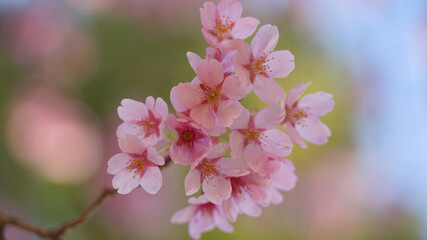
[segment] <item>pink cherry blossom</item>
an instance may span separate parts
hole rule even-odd
[[[206,197],[210,202],[220,205],[224,199],[229,198],[231,193],[231,185],[228,177],[235,177],[245,175],[250,173],[247,166],[244,161],[231,158],[222,158],[228,149],[228,144],[217,143],[219,144],[214,145],[210,153],[201,161],[195,164],[190,170],[185,179],[185,190],[187,195],[191,195],[197,192],[202,184],[203,191]]]
[[[234,230],[233,226],[228,222],[220,206],[215,204],[208,201],[205,195],[202,195],[197,198],[192,197],[187,201],[192,205],[178,211],[172,216],[171,221],[173,223],[184,223],[189,222],[189,232],[190,236],[194,239],[200,239],[202,233],[212,230],[216,226],[222,231],[228,233],[232,233]]]
[[[211,59],[215,59],[221,63],[222,64],[225,76],[230,76],[233,71],[233,59],[235,51],[234,49],[227,49],[223,51],[220,49],[215,48],[211,47],[207,47],[209,48],[206,48],[206,53],[205,58],[206,60]],[[187,52],[187,57],[189,62],[191,66],[196,73],[198,65],[198,63],[203,59],[200,57],[196,54],[192,52]]]
[[[131,99],[123,99],[121,103],[123,105],[117,108],[119,116],[124,122],[117,128],[117,135],[119,138],[124,136],[127,134],[131,134],[135,135],[141,139],[145,145],[154,145],[164,138],[164,134],[163,133],[165,125],[165,121],[168,114],[168,107],[162,98],[157,98],[155,101],[153,97],[149,96],[146,100],[145,104]]]
[[[113,156],[109,159],[107,173],[115,175],[112,181],[113,187],[118,190],[118,193],[123,194],[127,194],[137,187],[139,185],[146,191],[151,194],[156,194],[162,186],[162,175],[158,166],[164,165],[165,161],[163,157],[159,155],[154,147],[149,146],[145,146],[139,138],[133,135],[127,134],[127,135],[119,139],[119,145],[122,152]]]
[[[235,41],[233,44],[237,50],[234,59],[234,70],[241,80],[245,81],[249,84],[252,84],[255,94],[264,102],[268,104],[273,104],[285,99],[285,93],[282,87],[272,78],[283,78],[288,76],[292,71],[295,68],[294,57],[288,50],[273,51],[278,42],[279,34],[277,27],[270,25],[264,25],[259,30],[253,39],[250,47],[245,41]]]
[[[177,113],[178,117],[183,118],[191,118],[190,115],[190,109],[189,109],[181,102],[177,96],[176,92],[177,90],[177,86],[173,87],[170,94],[170,98],[172,105]],[[209,129],[205,128],[199,124],[198,123],[198,128],[201,128],[203,132],[204,132],[210,136],[214,136],[218,137],[226,132],[226,128],[220,124],[216,116],[215,117],[215,125],[214,127]]]
[[[172,161],[177,164],[187,165],[188,164],[193,164],[201,160],[206,157],[212,148],[211,138],[199,128],[201,127],[188,118],[181,118],[175,119],[177,118],[169,113],[166,122],[170,129],[177,131],[178,139],[170,146],[169,153]]]
[[[247,109],[244,109],[239,117],[230,128],[233,130],[229,137],[229,139],[231,150],[231,156],[234,158],[239,159],[243,156],[245,161],[252,170],[259,174],[263,175],[267,173],[268,161],[270,155],[281,156],[288,156],[292,150],[292,143],[289,137],[282,131],[276,128],[283,120],[285,116],[285,111],[276,105],[270,105],[258,113],[254,118]]]
[[[250,216],[256,217],[261,214],[262,210],[259,204],[266,205],[270,200],[270,196],[268,184],[272,181],[266,178],[261,178],[258,174],[252,173],[247,175],[239,177],[231,177],[230,180],[232,187],[232,192],[230,198],[223,201],[222,208],[224,213],[228,220],[235,222],[238,214],[244,213]]]
[[[229,76],[224,79],[223,65],[214,59],[202,60],[198,63],[197,72],[197,77],[190,83],[179,84],[173,93],[186,108],[190,109],[190,117],[205,128],[210,129],[215,126],[216,117],[222,125],[227,127],[232,124],[234,119],[238,117],[241,111],[242,107],[239,100],[245,96],[247,92],[247,86],[234,75]]]
[[[204,2],[204,8],[200,8],[201,19],[203,27],[202,30],[203,35],[208,43],[214,47],[222,49],[231,48],[231,43],[233,39],[245,39],[254,33],[260,21],[252,17],[247,17],[241,18],[242,12],[242,6],[239,1],[233,0],[221,0],[217,7],[213,2]]]
[[[306,84],[302,82],[291,89],[285,105],[286,111],[286,117],[283,122],[284,128],[289,135],[292,141],[299,145],[302,148],[307,148],[307,146],[303,139],[315,144],[325,144],[332,133],[329,128],[319,120],[319,117],[328,114],[334,107],[335,103],[331,94],[322,91],[306,95],[298,103],[298,100],[304,92],[307,87],[312,83],[310,82]]]

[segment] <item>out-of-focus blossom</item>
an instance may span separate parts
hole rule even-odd
[[[123,105],[118,108],[118,115],[124,122],[117,128],[117,137],[123,137],[128,134],[132,134],[140,138],[145,146],[153,146],[164,138],[164,130],[166,118],[168,114],[168,107],[162,98],[157,98],[156,101],[153,97],[149,96],[146,100],[145,104],[140,102],[129,99],[123,99],[121,103]]]
[[[293,70],[295,68],[294,57],[288,50],[273,51],[278,42],[279,34],[277,27],[268,24],[261,27],[253,39],[250,47],[245,41],[235,41],[233,44],[237,50],[234,59],[234,70],[241,80],[247,82],[248,85],[252,84],[255,94],[264,102],[268,104],[276,104],[278,100],[283,101],[286,96],[284,91],[282,88],[273,78],[283,78],[288,76]]]
[[[283,120],[285,116],[285,111],[278,106],[274,105],[270,105],[257,114],[254,118],[247,109],[244,109],[239,117],[230,128],[233,130],[229,138],[230,139],[231,155],[234,158],[239,159],[243,156],[249,167],[258,174],[265,175],[267,172],[268,161],[271,154],[277,156],[288,156],[292,150],[292,143],[289,137],[282,131],[278,129],[275,129]]]
[[[209,129],[215,127],[215,119],[217,118],[221,124],[227,127],[231,125],[234,119],[238,117],[241,111],[242,107],[239,100],[245,96],[247,91],[247,87],[236,75],[229,76],[224,79],[223,65],[213,58],[209,60],[201,60],[198,65],[197,70],[197,77],[190,83],[179,84],[174,92],[176,96],[186,107],[190,109],[190,117],[195,121],[204,127]]]
[[[169,150],[171,159],[174,163],[183,165],[192,164],[201,160],[206,157],[212,148],[211,140],[209,136],[201,130],[199,125],[195,123],[190,119],[186,118],[182,118],[176,119],[176,117],[170,114],[169,114],[166,121],[169,128],[177,132],[178,138],[172,145]]]
[[[122,151],[122,153],[117,154],[110,158],[108,165],[107,173],[115,175],[112,182],[114,188],[118,189],[118,193],[123,194],[127,194],[140,185],[144,190],[151,194],[156,194],[162,186],[162,175],[159,167],[165,164],[164,158],[158,154],[156,149],[151,146],[145,146],[139,138],[135,135],[127,134],[127,135],[119,139],[119,145]]]
[[[304,139],[312,143],[319,144],[325,144],[328,140],[328,138],[331,134],[330,129],[317,118],[331,112],[334,107],[335,103],[331,94],[324,92],[318,92],[304,96],[299,103],[298,100],[304,92],[311,82],[305,84],[302,81],[300,84],[294,87],[289,91],[289,95],[286,101],[286,116],[283,122],[285,131],[289,134],[293,142],[297,143],[301,148],[307,148],[306,143],[301,139]]]
[[[9,45],[8,49],[13,58],[19,64],[27,69],[29,74],[34,78],[58,85],[69,85],[79,79],[81,79],[82,74],[86,73],[94,67],[95,57],[94,45],[86,33],[80,30],[73,24],[71,15],[66,10],[63,6],[53,1],[37,1],[21,9],[6,15],[4,29],[6,43]]]
[[[189,232],[190,236],[194,239],[200,239],[202,233],[212,230],[215,226],[226,233],[230,233],[234,231],[233,227],[227,220],[220,206],[212,203],[207,200],[206,196],[202,195],[197,198],[192,197],[187,201],[192,205],[178,211],[172,216],[171,221],[173,223],[184,223],[189,222]]]
[[[207,42],[214,47],[224,49],[232,48],[231,40],[238,39],[245,39],[254,33],[259,23],[258,19],[251,17],[247,17],[241,18],[242,12],[242,6],[239,1],[233,0],[221,0],[217,6],[212,2],[204,2],[204,8],[200,9],[201,20],[203,25],[202,32]]]
[[[219,143],[214,145],[209,154],[195,166],[191,168],[185,179],[185,190],[187,195],[191,195],[197,192],[202,184],[203,193],[210,202],[220,205],[224,199],[229,198],[231,193],[231,185],[228,177],[236,177],[249,174],[248,166],[241,160],[237,160],[232,158],[222,158],[228,149],[228,144]]]
[[[102,155],[102,143],[100,135],[95,126],[84,117],[83,112],[78,103],[72,101],[54,90],[42,87],[34,87],[26,90],[23,94],[19,94],[10,108],[8,124],[8,138],[12,152],[20,161],[51,181],[60,182],[80,182],[89,178],[98,168]]]

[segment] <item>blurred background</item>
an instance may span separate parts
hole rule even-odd
[[[235,234],[225,234],[217,230],[204,234],[202,239],[340,239],[427,239],[427,58],[427,0],[242,0],[244,15],[256,17],[264,24],[277,25],[281,35],[277,49],[289,49],[295,56],[296,68],[287,79],[278,80],[287,91],[302,81],[313,81],[307,92],[326,91],[334,94],[336,106],[332,113],[321,119],[333,130],[328,144],[320,146],[310,144],[307,151],[296,146],[290,158],[295,163],[299,180],[295,189],[284,194],[284,203],[264,209],[263,214],[256,219],[241,214],[235,224]],[[104,186],[111,186],[111,177],[106,172],[106,161],[119,151],[114,130],[120,122],[115,110],[123,97],[142,101],[149,95],[163,97],[168,103],[171,86],[192,80],[195,74],[186,60],[186,52],[191,51],[203,56],[207,45],[202,37],[199,10],[204,1],[194,0],[0,0],[0,211],[22,218],[44,227],[54,227],[77,216]],[[186,205],[183,182],[188,167],[170,165],[164,171],[164,184],[158,195],[152,196],[139,189],[126,196],[117,196],[106,201],[96,215],[83,226],[72,231],[64,237],[69,240],[116,239],[188,239],[187,225],[173,225],[169,223],[172,213]],[[8,225],[6,232],[7,239],[20,240],[40,238]],[[243,102],[248,109],[262,107],[253,95]]]

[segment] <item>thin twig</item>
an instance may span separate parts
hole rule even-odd
[[[99,205],[101,205],[106,198],[110,196],[115,195],[117,191],[109,188],[105,188],[97,198],[73,221],[66,223],[55,229],[49,230],[42,228],[38,227],[27,222],[0,212],[0,240],[5,240],[4,235],[4,229],[7,224],[15,226],[33,233],[38,235],[44,238],[54,240],[59,240],[67,232],[72,229],[81,225],[92,215]],[[171,161],[170,157],[165,158],[165,164],[161,168],[166,167]]]

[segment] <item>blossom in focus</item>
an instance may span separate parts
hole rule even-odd
[[[167,118],[166,122],[170,129],[177,131],[178,139],[170,146],[169,152],[171,159],[175,164],[183,164],[181,165],[193,164],[201,160],[206,157],[212,148],[211,140],[209,136],[201,130],[200,126],[188,118],[177,118],[170,114]]]
[[[185,179],[185,190],[187,195],[191,195],[197,192],[202,184],[203,193],[210,202],[220,205],[224,199],[229,198],[232,190],[230,181],[228,177],[236,177],[249,174],[248,168],[244,161],[231,158],[222,158],[228,149],[228,144],[219,143],[214,145],[209,154],[201,161],[191,168]]]
[[[154,145],[164,138],[164,134],[163,134],[166,118],[168,114],[168,107],[162,98],[157,98],[156,101],[153,97],[149,96],[146,100],[145,104],[131,99],[123,99],[121,103],[123,105],[118,108],[119,117],[124,121],[117,129],[117,137],[122,137],[128,134],[134,135],[140,138],[145,145]]]
[[[159,167],[165,164],[164,158],[158,154],[156,149],[151,146],[145,146],[139,138],[128,133],[127,135],[119,139],[119,145],[122,152],[115,155],[109,159],[107,172],[116,176],[112,179],[113,188],[118,189],[118,193],[123,194],[127,194],[140,185],[144,190],[151,194],[154,194],[158,192],[162,185],[162,175]]]
[[[258,19],[251,17],[247,17],[241,18],[242,12],[242,6],[239,1],[233,0],[221,0],[217,6],[212,2],[204,2],[204,8],[200,9],[201,20],[203,26],[202,33],[207,42],[214,47],[224,49],[232,48],[231,43],[233,39],[245,39],[254,33],[259,23]]]
[[[290,137],[292,141],[299,145],[302,148],[307,148],[307,146],[303,139],[315,144],[325,144],[328,140],[328,138],[331,134],[330,129],[320,121],[319,117],[328,114],[334,107],[335,103],[331,94],[322,91],[306,95],[298,102],[299,99],[311,82],[305,84],[302,82],[291,89],[285,105],[286,111],[286,117],[283,122],[284,128]]]
[[[212,47],[208,47],[207,49],[206,47],[206,53],[205,58],[206,60],[211,59],[215,59],[221,63],[223,67],[224,73],[227,76],[231,75],[233,71],[233,59],[235,51],[234,49],[229,49],[223,50]],[[194,71],[197,72],[198,63],[202,60],[202,58],[196,54],[192,52],[187,52],[187,57],[190,64]]]
[[[220,206],[215,204],[208,201],[205,195],[202,195],[197,198],[192,197],[187,201],[192,205],[178,211],[172,216],[171,221],[173,223],[184,223],[189,222],[189,232],[190,236],[194,239],[200,239],[202,233],[212,230],[215,226],[224,232],[229,233],[233,232],[234,230],[233,226],[228,222]]]
[[[215,127],[215,119],[217,118],[222,125],[227,127],[232,124],[234,119],[238,117],[241,111],[242,107],[239,101],[247,94],[247,87],[237,76],[233,75],[229,76],[224,79],[223,65],[214,59],[208,60],[201,60],[198,65],[197,70],[197,77],[190,83],[179,84],[174,92],[176,96],[186,107],[190,109],[190,117],[196,122],[208,129]]]
[[[283,121],[286,112],[278,106],[274,105],[270,105],[259,112],[254,118],[247,109],[244,109],[239,117],[230,128],[233,130],[230,135],[229,139],[231,150],[231,156],[234,158],[239,159],[243,156],[245,161],[252,170],[259,174],[263,175],[267,173],[268,160],[271,155],[283,157],[289,155],[292,150],[292,142],[285,132],[275,128]]]
[[[294,57],[288,50],[273,51],[278,42],[279,34],[277,27],[268,24],[261,27],[253,39],[250,46],[245,41],[236,41],[233,43],[237,49],[234,58],[234,70],[241,80],[251,84],[256,95],[264,102],[268,104],[276,104],[278,100],[285,100],[285,93],[282,87],[272,78],[283,78],[288,76],[292,71],[295,68]]]

